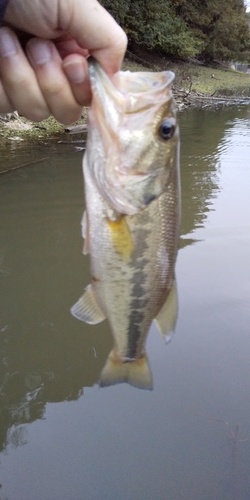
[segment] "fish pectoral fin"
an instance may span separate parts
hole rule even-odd
[[[109,229],[113,246],[115,250],[120,256],[125,261],[130,259],[132,254],[134,250],[134,245],[131,233],[127,223],[126,218],[123,214],[114,221],[107,218],[107,222]]]
[[[86,210],[85,210],[83,214],[82,221],[81,220],[82,232],[82,237],[84,238],[83,253],[85,255],[89,254],[89,231],[88,218]]]
[[[114,353],[112,350],[101,373],[99,383],[101,387],[109,386],[121,383],[127,383],[133,386],[141,389],[152,390],[152,376],[148,361],[146,354],[145,354],[140,358],[135,360],[127,361],[120,360]]]
[[[70,310],[72,315],[78,319],[85,322],[89,324],[96,324],[101,322],[106,318],[99,306],[97,302],[91,285],[88,285],[83,295]]]
[[[178,299],[176,281],[174,280],[171,288],[169,292],[166,300],[158,314],[155,319],[157,325],[160,332],[165,339],[166,343],[171,340],[174,332],[177,318],[178,310]]]

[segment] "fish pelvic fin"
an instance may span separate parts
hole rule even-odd
[[[121,383],[127,383],[137,388],[148,390],[153,390],[152,376],[148,361],[146,354],[139,358],[134,360],[124,361],[118,357],[114,350],[112,350],[101,373],[99,383],[100,387],[104,387],[113,385]]]
[[[118,219],[114,221],[107,219],[108,227],[109,227],[113,245],[116,252],[125,260],[129,260],[134,250],[134,245],[131,233],[128,226],[125,216],[121,215]]]
[[[89,235],[89,230],[88,219],[86,209],[83,214],[82,221],[81,220],[82,232],[82,237],[84,238],[83,253],[85,255],[89,254],[90,250],[89,246],[90,242]]]
[[[88,285],[85,290],[84,294],[82,296],[70,310],[72,315],[78,319],[85,322],[89,324],[96,324],[101,322],[106,318],[99,306],[97,302],[91,285]]]
[[[166,300],[158,314],[155,319],[158,328],[166,343],[168,343],[172,339],[174,332],[177,319],[178,311],[178,299],[176,282],[175,278],[169,292]]]

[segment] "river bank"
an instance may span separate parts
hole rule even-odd
[[[150,69],[154,71],[169,70],[174,71],[176,76],[173,89],[175,97],[179,110],[193,105],[206,106],[213,106],[223,102],[227,104],[233,104],[250,101],[250,74],[240,72],[221,67],[214,68],[198,64],[196,61],[187,63],[169,61],[165,58],[151,58],[147,57],[147,60],[137,56],[130,54],[130,59],[125,59],[123,66],[123,70],[137,71],[147,71]],[[0,115],[0,148],[5,146],[9,143],[27,141],[31,141],[38,142],[44,139],[54,139],[60,140],[72,131],[58,122],[52,117],[49,118],[39,123],[34,123],[24,118],[19,116],[15,112],[6,116]],[[84,108],[81,120],[75,123],[73,127],[86,124],[87,108]]]

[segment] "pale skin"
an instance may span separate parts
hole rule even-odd
[[[19,114],[34,121],[40,121],[52,114],[57,120],[65,124],[71,123],[80,117],[82,110],[82,106],[90,104],[91,94],[88,75],[88,66],[86,56],[91,55],[96,58],[106,72],[110,77],[120,69],[126,48],[127,41],[125,33],[103,7],[95,0],[10,0],[4,18],[6,25],[0,28],[0,113],[7,113],[17,110]],[[23,46],[20,42],[20,32],[31,35],[29,41]]]

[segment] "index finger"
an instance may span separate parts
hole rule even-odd
[[[82,1],[76,0],[72,0],[71,7],[71,14],[63,12],[59,12],[59,22],[61,28],[68,31],[72,37],[76,39],[80,46],[88,50],[91,55],[98,61],[106,73],[110,76],[120,70],[126,49],[127,43],[127,38],[125,33],[108,12],[101,6],[97,0],[86,0]]]

